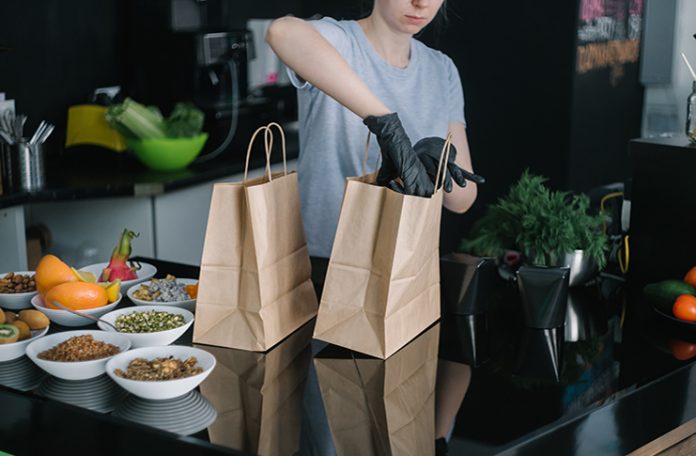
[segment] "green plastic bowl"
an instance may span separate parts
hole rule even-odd
[[[208,133],[202,133],[194,137],[151,139],[127,140],[127,144],[141,162],[149,168],[158,171],[175,171],[184,169],[195,160],[202,150],[208,138]]]

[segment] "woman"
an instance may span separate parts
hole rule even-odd
[[[472,169],[465,128],[463,94],[457,70],[450,58],[412,38],[433,20],[445,0],[376,0],[370,16],[358,21],[339,21],[329,18],[309,22],[291,17],[278,18],[270,26],[266,39],[275,52],[290,69],[290,79],[298,89],[301,152],[298,169],[303,218],[310,256],[329,258],[339,215],[346,177],[361,175],[366,126],[376,136],[379,146],[372,141],[368,163],[371,168],[381,150],[382,162],[377,182],[410,194],[430,197],[444,136],[450,131],[456,151],[451,157],[446,182],[445,208],[461,214],[474,203],[477,193],[476,184],[466,185],[465,179],[483,180],[462,171]],[[412,147],[411,140],[424,140]],[[459,186],[452,186],[452,178]]]

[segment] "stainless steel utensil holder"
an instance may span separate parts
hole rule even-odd
[[[40,143],[32,144],[22,141],[12,145],[4,144],[0,152],[2,156],[3,184],[6,193],[11,193],[25,191],[35,191],[41,189],[45,184],[43,144]]]

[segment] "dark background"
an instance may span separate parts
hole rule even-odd
[[[638,81],[638,63],[624,65],[624,76],[616,87],[609,84],[609,70],[599,70],[579,76],[574,70],[579,1],[540,0],[535,2],[448,0],[446,20],[439,20],[420,36],[425,43],[448,54],[458,67],[463,84],[471,154],[476,171],[487,178],[487,183],[479,187],[479,199],[466,215],[457,215],[444,211],[441,251],[453,250],[472,222],[483,213],[487,205],[503,195],[525,168],[548,177],[551,188],[587,191],[599,185],[624,181],[629,175],[627,140],[639,136],[643,90]],[[58,125],[48,150],[59,155],[63,145],[67,106],[87,102],[94,88],[116,85],[126,86],[133,73],[130,51],[141,39],[146,46],[148,37],[133,34],[132,25],[143,9],[167,11],[174,2],[204,7],[208,18],[231,29],[243,28],[248,18],[275,18],[289,13],[306,18],[316,13],[351,20],[370,12],[369,0],[262,0],[250,1],[138,0],[68,0],[59,2],[48,0],[5,0],[0,3],[0,47],[10,48],[10,52],[0,52],[0,90],[16,100],[18,111],[28,114],[29,132],[43,119]]]

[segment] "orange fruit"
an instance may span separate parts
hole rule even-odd
[[[692,322],[696,322],[696,296],[688,294],[682,294],[677,297],[673,305],[672,311],[675,317],[679,319]]]
[[[679,360],[687,360],[693,358],[696,354],[696,343],[693,343],[681,340],[673,339],[669,341],[670,349],[674,357]]]
[[[683,280],[686,283],[695,287],[696,287],[696,266],[694,266],[688,271]]]
[[[57,285],[67,282],[75,282],[77,279],[69,266],[54,255],[45,255],[38,264],[35,273],[35,280],[38,292],[43,297],[52,288]]]
[[[61,309],[53,304],[54,299],[64,306],[74,310],[89,309],[103,306],[108,303],[108,298],[106,290],[102,287],[96,284],[81,282],[68,282],[57,285],[49,290],[45,297],[45,302],[47,307],[55,309]]]
[[[191,299],[195,299],[197,298],[198,288],[198,283],[194,283],[196,284],[190,284],[185,287],[186,290]]]

